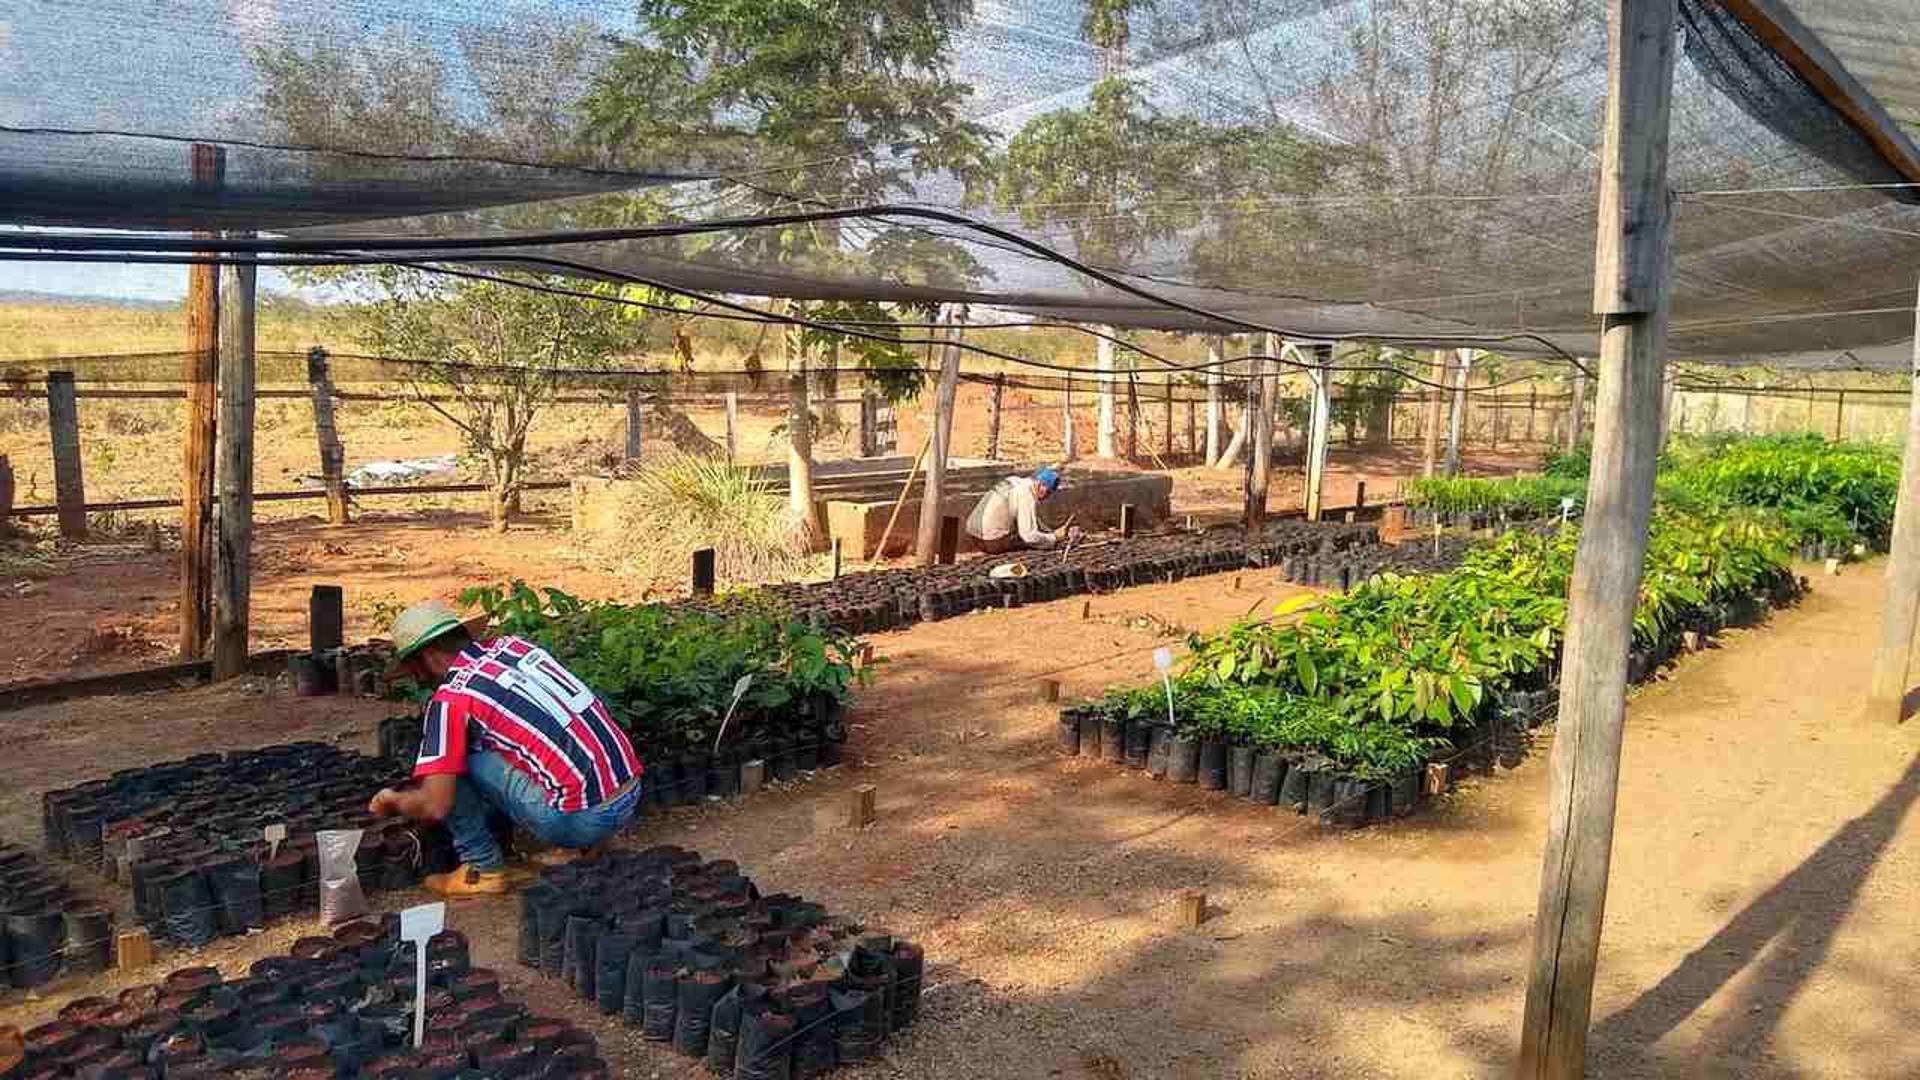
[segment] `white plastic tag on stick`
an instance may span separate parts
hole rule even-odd
[[[278,847],[287,839],[287,827],[283,822],[265,826],[263,830],[263,837],[270,846],[270,859],[277,856]]]
[[[718,754],[722,738],[732,715],[752,683],[752,675],[748,673],[741,676],[734,684],[731,699],[716,734],[714,749],[714,753]]]
[[[1175,727],[1174,702],[1169,673],[1173,664],[1172,650],[1161,646],[1153,652],[1153,661],[1161,676],[1167,697],[1169,725]]]
[[[434,902],[405,909],[400,914],[400,939],[414,944],[416,959],[416,988],[414,1006],[413,1046],[418,1050],[424,1043],[424,1013],[427,987],[428,942],[445,928],[446,902]]]

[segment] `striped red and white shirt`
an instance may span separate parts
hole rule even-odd
[[[470,745],[499,753],[507,762],[542,786],[552,808],[566,813],[597,807],[643,770],[640,760],[629,740],[591,690],[543,650],[522,638],[506,636],[467,645],[426,707],[422,743],[414,770],[415,777],[464,774]]]

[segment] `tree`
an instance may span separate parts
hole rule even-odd
[[[460,430],[466,448],[485,462],[491,490],[491,519],[494,530],[504,532],[522,491],[528,435],[535,418],[568,380],[568,373],[603,368],[634,339],[635,325],[626,307],[527,289],[517,284],[444,277],[398,266],[326,273],[356,298],[340,315],[358,342],[382,357],[427,359],[402,361],[402,377],[410,392]],[[578,290],[579,282],[524,279],[527,284],[555,284]]]

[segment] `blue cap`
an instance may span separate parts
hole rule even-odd
[[[1034,480],[1051,492],[1057,490],[1060,482],[1060,474],[1053,468],[1042,468],[1035,473]]]

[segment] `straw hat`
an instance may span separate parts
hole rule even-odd
[[[458,627],[463,627],[476,636],[485,628],[487,619],[484,614],[463,619],[449,605],[437,600],[430,600],[410,606],[396,617],[391,631],[394,648],[392,667],[396,669],[407,659],[433,640]]]

